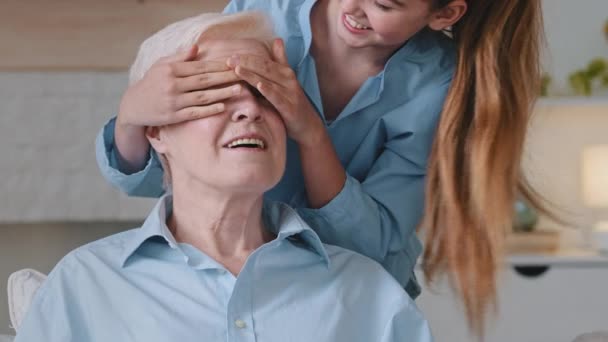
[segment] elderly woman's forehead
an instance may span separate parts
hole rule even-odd
[[[270,53],[266,44],[260,41],[253,39],[228,39],[224,40],[207,40],[201,43],[201,60],[213,60],[227,58],[235,54],[248,54],[268,58],[270,58]]]

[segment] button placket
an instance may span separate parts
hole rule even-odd
[[[255,342],[256,338],[254,328],[252,310],[252,300],[251,296],[253,283],[250,279],[253,265],[255,265],[255,259],[259,251],[255,251],[248,259],[238,276],[234,278],[235,282],[227,310],[227,323],[229,327],[228,335],[231,342],[235,341],[242,342]]]

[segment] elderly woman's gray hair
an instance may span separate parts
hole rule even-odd
[[[136,58],[130,70],[129,83],[134,83],[140,80],[151,66],[160,59],[191,47],[196,44],[202,44],[201,48],[204,49],[204,41],[218,39],[254,39],[266,43],[270,49],[275,36],[270,20],[261,12],[242,12],[235,14],[205,13],[170,24],[147,39],[141,45]]]

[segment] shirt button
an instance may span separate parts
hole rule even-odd
[[[242,320],[239,319],[235,320],[235,326],[240,329],[244,329],[246,327],[246,323]]]

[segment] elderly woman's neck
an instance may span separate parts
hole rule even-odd
[[[237,274],[247,258],[252,252],[263,244],[273,239],[273,235],[265,229],[262,217],[262,211],[263,199],[261,195],[233,194],[220,193],[212,194],[206,192],[202,194],[191,189],[187,190],[174,189],[173,196],[173,209],[172,214],[168,221],[168,226],[173,233],[176,241],[189,244],[204,252],[228,268],[232,273]]]

